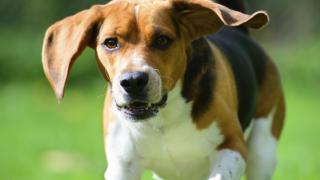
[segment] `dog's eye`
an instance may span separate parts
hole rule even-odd
[[[117,38],[108,38],[103,42],[103,46],[107,48],[109,50],[114,50],[119,48],[119,43]]]
[[[153,43],[153,47],[159,49],[164,50],[168,48],[171,44],[172,43],[172,39],[165,35],[161,35],[157,37],[156,37]]]

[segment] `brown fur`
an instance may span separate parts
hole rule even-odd
[[[272,112],[273,108],[276,108],[275,116],[273,121],[272,128],[272,134],[277,138],[279,138],[281,133],[282,128],[284,123],[285,109],[284,99],[278,72],[274,64],[271,59],[268,62],[267,60],[265,76],[260,87],[259,88],[257,102],[257,108],[255,114],[255,118],[257,119],[262,117],[266,117]]]
[[[216,83],[214,91],[214,101],[208,109],[202,116],[195,120],[197,128],[201,130],[207,128],[212,122],[217,121],[218,124],[222,131],[222,134],[224,134],[225,138],[224,142],[219,146],[219,149],[227,148],[235,150],[239,152],[246,159],[247,154],[247,150],[244,142],[243,135],[237,115],[237,95],[235,89],[235,83],[233,75],[229,65],[226,58],[218,48],[213,45],[211,45],[214,56],[215,61],[216,79]]]
[[[177,39],[177,35],[170,16],[164,15],[154,19],[154,14],[158,14],[159,9],[152,9],[147,5],[141,5],[139,8],[139,14],[134,16],[134,5],[131,4],[126,6],[126,11],[121,14],[123,10],[118,8],[118,9],[109,10],[115,13],[115,16],[136,17],[134,18],[128,18],[123,21],[117,22],[113,21],[117,18],[109,18],[103,22],[100,30],[101,32],[97,40],[97,54],[100,59],[105,59],[101,63],[108,73],[112,83],[113,78],[122,73],[141,69],[138,65],[134,64],[133,55],[138,54],[140,58],[144,59],[146,63],[159,71],[162,77],[162,81],[164,82],[164,91],[168,91],[172,89],[179,78],[183,74],[186,63],[183,59],[185,58],[185,54],[180,54],[174,53],[183,51],[184,43]],[[173,43],[171,48],[167,51],[150,50],[151,45],[155,31],[162,31],[177,41]],[[109,54],[104,51],[106,50],[99,46],[105,38],[111,36],[117,36],[120,40],[122,47],[120,51]],[[133,29],[133,31],[126,32],[125,29]],[[124,3],[116,5],[122,7]],[[178,69],[174,67],[183,67]],[[116,28],[117,32],[113,32]]]
[[[56,93],[57,98],[61,101],[67,77],[72,64],[81,53],[87,45],[95,48],[99,65],[106,79],[110,81],[111,86],[114,78],[126,72],[137,71],[142,67],[134,63],[134,58],[141,58],[150,66],[157,70],[161,77],[163,85],[163,91],[168,92],[173,89],[177,81],[182,78],[187,65],[186,49],[191,41],[205,35],[216,32],[222,25],[235,26],[241,25],[256,28],[263,26],[268,20],[267,14],[260,11],[250,15],[234,11],[208,0],[189,0],[183,1],[179,0],[165,1],[158,0],[150,1],[124,1],[118,0],[106,5],[94,6],[73,16],[67,18],[55,24],[47,30],[43,48],[43,64],[46,75]],[[215,88],[212,108],[197,120],[196,126],[200,130],[209,126],[216,119],[226,139],[219,148],[230,148],[238,151],[246,158],[246,150],[240,125],[237,116],[237,104],[234,79],[230,69],[219,50],[213,47],[216,57],[217,84]],[[165,51],[157,50],[151,48],[152,41],[156,32],[159,31],[174,40],[169,49]],[[119,50],[112,52],[108,52],[100,45],[109,37],[117,37],[121,45]],[[111,108],[112,97],[110,88],[106,96],[104,118],[105,116],[104,128],[107,129],[108,123],[112,118],[109,112]],[[276,135],[279,131],[277,125],[273,128]],[[135,6],[139,6],[139,11],[135,13]],[[281,118],[281,113],[277,113],[277,117]],[[260,99],[265,99],[263,92]]]

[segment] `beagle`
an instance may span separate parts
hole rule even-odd
[[[138,180],[146,169],[152,170],[155,179],[190,180],[208,179],[213,180],[238,180],[245,174],[249,180],[262,180],[271,179],[276,163],[276,147],[284,123],[285,103],[278,72],[273,62],[263,49],[250,38],[247,28],[262,28],[269,20],[266,12],[258,11],[250,15],[246,15],[241,0],[222,0],[214,2],[209,0],[115,0],[103,5],[95,5],[88,9],[66,18],[54,24],[47,30],[44,40],[42,58],[44,71],[59,101],[63,98],[65,84],[72,64],[87,46],[95,49],[98,65],[103,75],[110,85],[106,93],[104,112],[104,133],[106,154],[108,163],[105,178],[109,180]]]

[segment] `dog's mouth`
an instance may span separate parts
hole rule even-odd
[[[143,120],[156,116],[160,109],[166,105],[166,103],[168,95],[166,93],[158,103],[153,104],[139,101],[135,101],[127,105],[121,106],[117,105],[118,110],[128,117],[129,119],[136,120]]]

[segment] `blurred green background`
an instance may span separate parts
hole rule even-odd
[[[89,7],[93,4],[106,2],[99,0],[14,0],[0,0],[0,180],[31,180],[55,179],[63,180],[102,179],[106,164],[103,148],[102,131],[102,110],[104,95],[107,85],[99,73],[96,65],[94,53],[91,49],[87,49],[73,67],[66,91],[66,95],[62,104],[58,105],[53,93],[42,72],[41,55],[42,38],[47,27],[55,21]],[[279,180],[320,180],[320,93],[320,36],[319,32],[320,24],[320,0],[309,0],[293,2],[289,0],[275,1],[277,0],[261,1],[247,0],[251,11],[259,9],[264,9],[268,11],[271,17],[271,24],[262,30],[252,32],[253,36],[264,46],[274,59],[280,70],[284,86],[288,109],[285,128],[279,144],[279,160],[274,179]],[[150,179],[150,173],[146,173],[143,179]]]

